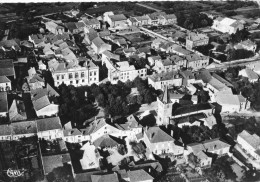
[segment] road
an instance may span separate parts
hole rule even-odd
[[[139,3],[137,3],[135,4],[146,8],[149,9],[159,12],[163,11],[158,9],[157,9],[150,6]]]

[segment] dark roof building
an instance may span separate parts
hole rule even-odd
[[[40,119],[36,120],[37,126],[37,130],[38,132],[47,131],[51,130],[62,129],[61,122],[60,123],[60,118],[58,117],[51,117],[53,118],[48,118]]]

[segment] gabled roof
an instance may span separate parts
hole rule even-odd
[[[37,129],[35,121],[23,121],[21,122],[16,122],[11,124],[12,130],[12,134],[16,135],[29,134],[35,134],[37,133]]]
[[[7,125],[0,125],[0,136],[4,136],[11,135],[12,134],[12,130],[11,125],[9,125],[5,124]]]
[[[103,136],[97,139],[93,142],[96,147],[106,148],[107,147],[115,147],[120,144],[123,144],[123,140],[110,135],[103,135]]]
[[[212,109],[215,107],[212,104],[208,103],[199,103],[199,104],[184,106],[180,107],[173,111],[172,115],[174,116],[178,115],[185,114],[193,112],[197,112],[199,111]]]
[[[245,140],[248,144],[249,144],[256,150],[258,150],[260,147],[260,137],[258,135],[254,134],[250,134],[248,131],[244,130],[242,132],[238,134],[238,136]]]
[[[60,118],[58,117],[51,117],[53,118],[48,118],[40,119],[36,120],[37,126],[37,130],[38,132],[47,131],[51,130],[62,129],[61,122],[60,123]]]
[[[63,133],[65,137],[68,136],[75,136],[82,135],[82,133],[76,128],[72,128],[74,129],[69,129],[63,130]]]
[[[51,104],[50,103],[50,102],[47,96],[46,95],[36,100],[32,101],[34,109],[37,111],[38,111]]]
[[[83,18],[82,21],[83,21],[85,25],[93,25],[100,24],[99,20],[95,19],[96,18],[92,19]]]
[[[0,83],[6,83],[11,82],[6,76],[0,76]]]
[[[100,47],[104,44],[106,43],[99,37],[97,37],[91,42],[94,44],[98,47]]]
[[[259,78],[257,74],[258,73],[256,73],[252,70],[248,68],[245,68],[244,70],[247,76],[250,80],[258,79]],[[242,69],[241,71],[243,71]]]
[[[47,22],[46,21],[45,25],[51,27],[51,28],[55,28],[55,29],[59,26],[57,24],[51,21]]]
[[[75,23],[76,22],[67,22],[69,23],[65,23],[65,25],[69,30],[69,31],[73,32],[73,30],[77,29],[77,27]]]
[[[3,112],[8,112],[8,103],[7,96],[7,92],[0,92],[0,104],[1,102],[0,107],[0,113]]]
[[[128,19],[124,16],[126,15],[120,14],[116,14],[118,15],[113,15],[109,16],[112,21],[119,21],[126,20]]]
[[[143,126],[139,124],[136,118],[132,113],[131,115],[127,117],[127,122],[123,124],[116,124],[116,126],[118,129],[127,130],[131,129],[132,128],[140,128]]]
[[[0,76],[11,76],[15,75],[13,60],[9,59],[3,59],[5,60],[0,60]]]
[[[240,106],[240,104],[239,99],[237,95],[229,94],[222,94],[220,93],[216,95],[216,102],[221,105],[233,105]]]
[[[127,172],[131,182],[135,182],[148,181],[153,180],[154,178],[144,170],[142,169],[138,169],[140,170],[129,171]]]
[[[55,155],[43,156],[42,158],[44,173],[47,174],[51,172],[52,172],[53,169],[58,167],[62,167],[64,163],[67,163],[71,161],[70,156],[68,153],[66,154],[61,154]]]
[[[20,49],[19,44],[18,46],[17,42],[13,39],[9,40],[6,40],[0,41],[0,47],[12,48],[13,47],[18,50]]]
[[[145,129],[145,134],[146,134],[148,138],[151,143],[169,142],[174,142],[174,140],[171,136],[166,133],[161,129],[158,127],[149,127],[146,131]]]
[[[119,181],[118,177],[116,173],[112,173],[114,174],[103,174],[103,175],[101,174],[91,175],[91,182],[119,182]]]

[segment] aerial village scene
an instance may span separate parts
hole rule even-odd
[[[0,3],[0,182],[237,182],[260,181],[260,10],[258,1],[152,1],[86,2]]]

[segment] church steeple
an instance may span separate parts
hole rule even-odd
[[[168,87],[166,84],[165,86],[163,95],[162,100],[163,103],[169,103],[170,101],[170,99],[168,91]]]

